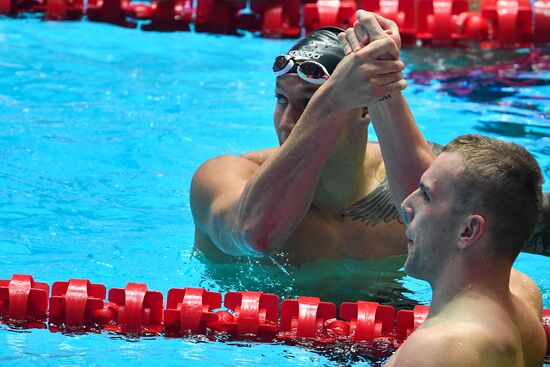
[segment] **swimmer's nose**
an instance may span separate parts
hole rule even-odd
[[[299,114],[295,113],[294,112],[292,108],[287,108],[280,121],[279,122],[279,129],[281,132],[285,132],[288,136],[296,124],[300,116]]]
[[[401,210],[403,218],[403,220],[406,225],[409,224],[412,220],[414,216],[414,210],[408,205],[409,195],[401,204]]]
[[[292,130],[295,124],[284,121],[281,121],[281,123],[279,123],[279,130],[284,133],[288,136]]]

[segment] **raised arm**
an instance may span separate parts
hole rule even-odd
[[[285,143],[264,163],[260,166],[242,157],[220,157],[204,164],[195,174],[191,189],[191,203],[197,227],[206,233],[219,249],[228,254],[236,256],[243,255],[261,256],[282,244],[297,226],[309,210],[321,170],[327,159],[343,126],[342,120],[349,118],[343,113],[336,113],[325,99],[320,89],[313,97]],[[240,173],[235,173],[237,165]]]
[[[434,160],[434,155],[430,147],[419,130],[416,124],[405,99],[401,92],[389,94],[386,99],[376,102],[369,107],[375,130],[379,140],[394,204],[399,208],[402,201],[419,187],[420,178]]]
[[[429,166],[434,158],[431,147],[426,141],[417,126],[410,110],[407,102],[401,92],[397,91],[385,95],[369,104],[368,108],[379,140],[390,187],[395,205],[399,208],[402,201],[412,192],[417,189],[422,174]],[[399,33],[395,23],[373,13],[360,10],[356,13],[357,19],[356,25],[346,31],[345,37],[340,37],[348,42],[350,52],[360,52],[360,48],[365,44],[383,40],[399,40]],[[398,54],[394,52],[380,55],[378,59],[396,58]]]

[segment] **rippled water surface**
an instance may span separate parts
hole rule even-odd
[[[357,261],[322,261],[291,269],[275,258],[261,265],[255,261],[212,264],[193,253],[193,225],[188,202],[190,179],[196,168],[207,159],[223,153],[236,154],[277,145],[272,120],[274,78],[270,70],[273,57],[289,48],[293,42],[189,33],[151,33],[88,22],[43,22],[36,19],[0,19],[0,279],[10,278],[13,273],[27,273],[46,283],[80,277],[111,287],[123,287],[128,281],[148,283],[149,288],[164,292],[173,287],[198,286],[217,291],[262,290],[288,297],[311,295],[335,302],[373,299],[403,307],[430,300],[427,284],[402,276],[402,256],[368,263]],[[404,51],[410,83],[406,94],[423,133],[432,141],[444,143],[461,133],[477,132],[521,143],[536,156],[546,175],[545,190],[550,190],[550,78],[548,49],[510,51],[417,49]],[[244,366],[262,364],[275,366],[379,365],[382,360],[372,360],[345,347],[330,350],[277,344],[158,338],[130,340],[107,334],[64,335],[43,330],[14,330],[4,327],[0,332],[0,364],[4,366],[130,366],[143,365]],[[540,256],[522,254],[515,265],[534,278],[543,291],[545,308],[550,308],[550,261]]]

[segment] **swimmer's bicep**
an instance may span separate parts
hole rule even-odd
[[[241,250],[242,244],[238,242],[239,233],[235,231],[237,220],[237,212],[242,193],[251,176],[257,169],[257,165],[243,158],[229,155],[224,155],[212,159],[204,163],[195,173],[192,180],[190,192],[190,201],[192,213],[197,229],[208,236],[213,243],[222,251],[231,255],[242,255]]]

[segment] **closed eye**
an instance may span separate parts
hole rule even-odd
[[[422,190],[424,200],[429,201],[430,201],[430,198],[426,192],[427,191]]]
[[[421,183],[419,187],[420,190],[422,194],[424,200],[429,202],[431,199],[429,195],[425,186]]]
[[[277,104],[284,105],[285,107],[288,103],[288,99],[284,96],[276,93],[275,95],[276,101],[277,99]]]

